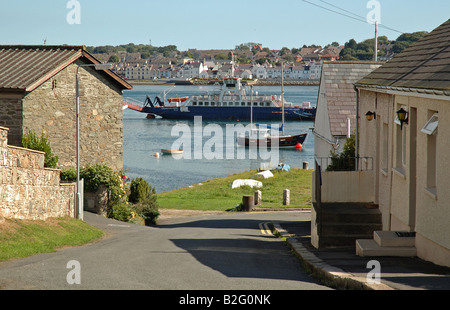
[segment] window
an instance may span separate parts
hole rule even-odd
[[[438,121],[438,113],[432,112],[434,111],[429,111],[429,115],[430,119],[426,124],[421,131],[427,135],[427,158],[426,162],[427,168],[427,174],[426,191],[436,198],[437,170],[437,143]]]
[[[434,135],[437,133],[438,125],[438,113],[435,113],[429,120],[425,126],[423,127],[422,132],[429,135]]]

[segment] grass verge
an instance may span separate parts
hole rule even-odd
[[[25,257],[37,254],[53,252],[62,247],[69,246],[77,246],[89,243],[103,236],[103,231],[93,227],[82,221],[69,218],[59,218],[55,219],[50,219],[43,221],[16,220],[6,219],[0,223],[0,262],[12,259]]]
[[[231,175],[227,177],[210,180],[190,187],[175,190],[158,194],[158,204],[160,209],[169,209],[215,211],[225,211],[233,208],[242,202],[243,195],[253,195],[256,189],[252,189],[249,186],[236,189],[232,189],[230,185],[235,179],[249,179],[258,172],[255,170],[245,172]],[[311,208],[311,184],[312,170],[306,170],[294,168],[289,171],[276,171],[273,178],[263,179],[257,179],[263,183],[263,187],[260,189],[262,193],[262,208],[274,209],[281,208]],[[284,189],[290,189],[290,206],[283,206],[283,193]]]

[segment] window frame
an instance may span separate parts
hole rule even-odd
[[[434,113],[422,129],[421,132],[422,132],[428,135],[436,135],[438,130],[438,113]],[[428,128],[431,124],[436,123],[435,127],[431,129]]]

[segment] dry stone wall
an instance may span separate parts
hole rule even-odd
[[[58,170],[44,168],[44,153],[12,146],[8,146],[8,129],[0,126],[0,217],[20,219],[44,220],[48,218],[61,217],[76,217],[75,210],[75,184],[60,184],[60,171]]]

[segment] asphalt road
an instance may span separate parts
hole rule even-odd
[[[298,259],[291,253],[283,241],[265,232],[263,222],[286,222],[310,220],[310,213],[292,212],[257,212],[253,213],[231,213],[216,215],[207,215],[174,219],[156,227],[146,227],[114,221],[86,212],[84,221],[92,225],[104,229],[108,235],[101,240],[85,246],[61,249],[54,253],[44,254],[7,262],[0,265],[0,289],[9,290],[135,290],[329,290],[304,271]]]

